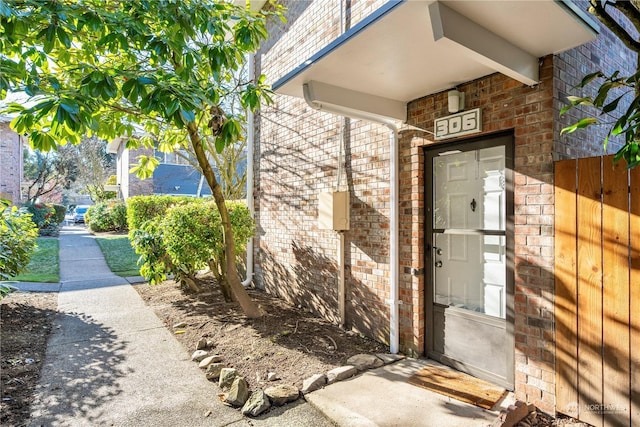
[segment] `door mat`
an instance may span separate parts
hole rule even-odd
[[[434,392],[444,395],[487,409],[491,409],[507,392],[504,388],[495,385],[483,380],[478,379],[467,374],[447,368],[433,365],[429,365],[419,370],[408,379],[409,383]]]

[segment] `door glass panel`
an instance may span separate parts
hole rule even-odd
[[[506,221],[505,214],[506,210],[505,201],[506,192],[505,187],[505,146],[499,146],[497,147],[486,148],[478,151],[479,185],[483,202],[481,207],[482,229],[487,230],[506,230]]]
[[[477,150],[443,155],[433,158],[434,184],[433,250],[434,270],[434,302],[496,317],[505,318],[506,310],[506,235],[505,147],[499,146]]]
[[[477,164],[475,151],[449,154],[442,156],[433,159],[434,181],[434,205],[433,228],[438,229],[456,228],[460,229],[477,228],[479,224],[479,216],[470,211],[471,194],[468,190],[469,186],[475,186],[477,181]]]

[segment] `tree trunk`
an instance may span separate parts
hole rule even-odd
[[[227,280],[226,279],[226,275],[224,270],[221,272],[219,267],[223,267],[223,265],[218,265],[219,260],[212,260],[208,262],[209,268],[220,288],[226,303],[227,302],[233,302],[233,295],[231,289]]]
[[[257,318],[262,316],[263,314],[259,307],[250,297],[241,283],[235,262],[236,258],[233,235],[233,230],[223,194],[222,189],[216,179],[210,164],[207,158],[196,124],[192,122],[187,125],[187,128],[191,143],[204,176],[210,188],[221,217],[223,229],[225,245],[224,262],[226,266],[226,279],[235,298],[248,318]]]

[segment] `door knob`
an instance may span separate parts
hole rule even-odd
[[[437,268],[441,268],[442,266],[442,261],[439,260],[435,262],[435,267]]]

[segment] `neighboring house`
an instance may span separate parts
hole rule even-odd
[[[270,38],[256,56],[256,72],[266,74],[272,80],[276,101],[257,115],[254,163],[255,217],[259,232],[255,239],[255,281],[259,287],[390,345],[390,351],[429,357],[514,390],[517,397],[548,411],[573,414],[569,407],[557,407],[556,293],[554,266],[554,161],[602,155],[602,129],[562,136],[560,130],[578,119],[580,113],[558,114],[584,75],[598,69],[632,74],[637,60],[606,28],[601,28],[585,10],[585,2],[557,1],[504,2],[470,1],[289,1],[282,2],[288,9],[288,23],[273,22],[269,29]],[[638,414],[640,403],[627,378],[623,415]],[[595,397],[575,403],[583,412],[607,403]],[[333,210],[340,220],[320,228],[318,218]],[[638,217],[630,216],[631,227],[640,227]],[[346,192],[346,204],[340,195],[323,194],[335,191]]]
[[[0,116],[0,198],[4,198],[9,200],[15,205],[20,204],[22,200],[21,185],[23,178],[23,150],[25,138],[12,130],[9,125],[12,119],[7,116]]]
[[[153,176],[153,180],[154,194],[173,195],[183,195],[201,197],[212,195],[210,189],[203,177],[201,173],[189,165],[162,163],[156,167]]]
[[[143,148],[134,150],[127,149],[123,139],[117,139],[108,144],[107,151],[117,156],[117,165],[116,169],[117,183],[112,189],[110,185],[106,189],[118,192],[118,197],[124,200],[136,195],[148,195],[152,194],[165,195],[182,195],[198,197],[202,197],[211,195],[210,189],[202,177],[201,173],[188,164],[182,159],[174,154],[166,154]],[[152,178],[143,180],[128,171],[136,164],[138,155],[151,155],[154,154],[161,161],[153,174]]]
[[[137,155],[150,155],[154,152],[149,149],[144,149],[130,150],[126,148],[126,140],[123,138],[117,138],[107,144],[107,153],[116,154],[116,174],[117,180],[115,186],[105,186],[105,190],[117,192],[120,199],[125,200],[132,196],[153,194],[153,182],[151,179],[143,180],[139,179],[135,174],[131,174],[129,171],[136,162]]]
[[[181,155],[175,152],[165,153],[144,148],[132,150],[126,148],[125,139],[118,138],[108,144],[107,152],[116,155],[117,163],[116,170],[117,184],[105,186],[106,190],[118,192],[118,197],[124,200],[132,196],[156,194],[161,195],[175,195],[199,197],[207,197],[212,195],[211,191],[203,175],[184,157],[189,155],[185,153]],[[152,178],[143,180],[139,179],[136,175],[129,172],[131,168],[137,164],[137,157],[141,155],[154,155],[160,162],[154,171]],[[236,183],[235,179],[239,179],[247,173],[247,162],[245,156],[241,156],[239,162],[235,165],[234,186]],[[223,183],[219,171],[215,164],[211,165],[219,182]]]

